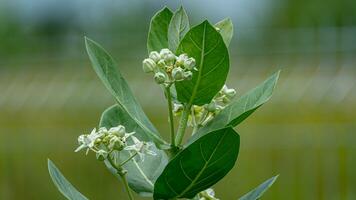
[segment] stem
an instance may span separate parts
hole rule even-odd
[[[126,172],[121,166],[117,166],[113,160],[112,159],[110,155],[107,158],[107,159],[111,165],[112,167],[116,169],[118,175],[120,175],[121,179],[122,179],[126,190],[129,198],[129,200],[134,200],[134,198],[129,187],[126,175],[127,174],[127,170]]]
[[[165,90],[167,98],[168,104],[169,117],[170,129],[171,144],[174,148],[176,145],[175,140],[175,136],[174,121],[172,107],[172,99],[170,91],[170,86],[168,87],[166,87]]]
[[[126,190],[130,200],[134,200],[134,198],[129,187],[127,179],[126,174],[122,174],[122,176],[120,173],[120,175],[122,179]]]
[[[186,105],[184,108],[182,115],[180,119],[179,125],[176,138],[176,144],[178,147],[181,143],[183,139],[187,125],[187,123],[191,107],[191,105]]]
[[[131,156],[120,164],[119,163],[119,167],[121,167],[129,161],[135,157],[138,153],[138,152],[133,153],[135,154],[129,155]]]

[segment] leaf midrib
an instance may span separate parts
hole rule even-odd
[[[183,191],[178,195],[176,196],[179,197],[180,197],[190,190],[195,184],[199,179],[202,174],[206,169],[208,166],[210,161],[213,157],[216,151],[220,145],[225,136],[226,136],[227,132],[226,131],[220,139],[218,143],[215,147],[209,158],[205,163],[203,167],[197,175],[193,180],[189,186]],[[204,157],[203,153],[202,156]]]
[[[207,22],[204,23],[203,36],[202,41],[201,56],[200,65],[198,73],[198,77],[197,82],[196,82],[193,90],[192,95],[189,101],[188,106],[189,107],[191,107],[196,95],[198,88],[200,84],[202,74],[202,70],[204,62],[205,46],[206,28]]]

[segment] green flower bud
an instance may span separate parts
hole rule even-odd
[[[187,59],[186,59],[184,63],[184,67],[189,70],[193,70],[196,64],[196,62],[194,58],[189,58]]]
[[[108,154],[105,150],[100,150],[96,153],[96,157],[99,161],[103,161],[107,158]]]
[[[157,64],[159,68],[164,69],[166,65],[165,61],[162,59],[160,60],[159,60]]]
[[[184,80],[185,76],[184,78],[184,72],[182,68],[178,67],[176,69],[175,67],[172,71],[172,77],[177,81],[179,81]]]
[[[156,51],[152,51],[151,53],[150,51],[149,58],[156,62],[158,62],[160,59],[160,54]]]
[[[217,106],[215,102],[213,101],[209,103],[206,107],[206,109],[210,112],[215,112],[217,108]]]
[[[143,62],[143,71],[146,73],[153,72],[156,67],[156,65],[155,61],[149,58],[148,59],[144,59]]]
[[[173,65],[176,59],[176,56],[173,54],[168,54],[165,59],[165,63],[167,63],[169,65]]]
[[[161,84],[162,84],[166,81],[166,77],[165,74],[164,74],[161,72],[157,72],[156,74],[155,72],[154,79],[156,82],[156,83]]]
[[[123,138],[115,137],[111,139],[109,144],[108,147],[110,149],[118,150],[119,151],[123,150],[124,146],[125,148],[126,142]]]
[[[187,71],[185,72],[184,73],[184,78],[187,80],[191,80],[193,75],[191,71]]]

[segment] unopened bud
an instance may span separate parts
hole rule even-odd
[[[160,55],[161,59],[166,59],[167,56],[173,53],[168,49],[166,47],[164,50],[163,48],[160,52]]]
[[[176,59],[176,56],[173,54],[168,54],[165,58],[165,62],[169,65],[173,65]]]
[[[176,69],[175,67],[172,71],[172,76],[176,81],[180,81],[184,79],[185,78],[184,76],[184,72],[182,68],[178,67]]]
[[[143,71],[146,73],[152,72],[156,67],[156,65],[155,61],[149,58],[148,59],[144,59],[143,64]]]
[[[215,112],[217,108],[217,106],[215,102],[213,102],[209,103],[206,107],[206,109],[210,112]]]
[[[150,51],[149,58],[156,62],[158,62],[160,59],[160,54],[156,51],[152,51],[151,53]]]
[[[164,68],[166,65],[165,61],[162,59],[160,60],[159,60],[157,64],[159,68],[164,69]]]
[[[126,141],[122,138],[117,137],[113,137],[110,141],[110,142],[108,146],[109,149],[112,149],[120,151],[123,150],[124,146],[125,148]]]
[[[166,81],[166,77],[165,74],[164,74],[161,72],[157,72],[156,74],[155,72],[154,79],[156,82],[156,83],[161,84],[162,84]]]
[[[113,134],[119,137],[123,137],[125,135],[126,131],[124,126],[120,125],[119,126],[110,128],[109,133]]]
[[[189,58],[187,59],[186,59],[184,63],[184,67],[189,70],[193,70],[196,64],[196,62],[194,58]]]
[[[99,161],[103,161],[107,158],[108,154],[106,151],[101,149],[102,150],[100,150],[96,153],[96,157]]]

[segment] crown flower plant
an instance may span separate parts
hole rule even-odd
[[[256,110],[270,99],[279,77],[279,72],[275,73],[255,88],[243,95],[237,95],[236,90],[227,86],[226,81],[230,65],[228,48],[233,34],[233,26],[230,19],[225,19],[215,24],[206,21],[191,27],[185,10],[181,7],[174,12],[165,7],[154,15],[151,21],[148,34],[147,45],[148,52],[146,58],[142,62],[142,72],[152,76],[152,82],[158,84],[162,90],[167,103],[170,141],[166,141],[146,115],[130,89],[128,84],[119,71],[118,65],[105,49],[89,38],[85,38],[86,49],[94,70],[98,76],[115,100],[115,104],[108,108],[103,112],[97,127],[88,134],[78,136],[78,148],[73,148],[75,152],[85,154],[94,153],[98,161],[102,162],[123,184],[127,193],[128,199],[133,200],[137,195],[158,200],[183,199],[202,200],[219,200],[213,189],[214,185],[226,176],[236,163],[240,146],[240,137],[234,128],[240,124]],[[75,188],[62,174],[52,161],[48,160],[48,167],[51,178],[60,192],[69,200],[83,200],[88,199]],[[262,195],[277,179],[278,175],[269,179],[237,200],[255,200],[260,199]]]

